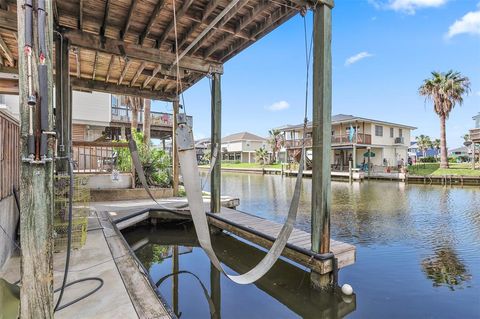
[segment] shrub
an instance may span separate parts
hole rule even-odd
[[[146,179],[149,186],[166,187],[170,187],[172,183],[172,179],[170,170],[171,162],[170,156],[163,150],[153,147],[151,144],[147,145],[143,143],[143,134],[139,132],[134,132],[133,137],[136,143],[140,160],[143,167]],[[118,152],[117,169],[123,172],[129,172],[132,166],[131,156],[128,148],[117,148],[114,150]],[[138,175],[136,173],[135,180],[137,185],[141,185]]]
[[[429,157],[424,157],[420,158],[420,162],[425,163],[436,163],[437,161],[437,159],[436,158],[432,156],[427,156]]]

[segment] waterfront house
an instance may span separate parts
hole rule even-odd
[[[227,161],[247,163],[255,163],[255,151],[261,148],[265,148],[271,154],[271,148],[265,138],[256,135],[248,132],[242,132],[229,135],[222,138],[221,143],[221,152],[223,161]]]
[[[99,140],[114,140],[125,139],[130,132],[132,112],[127,106],[125,97],[117,95],[99,92],[88,92],[72,91],[72,137],[73,141],[84,141],[89,142]],[[151,111],[151,138],[160,140],[165,149],[165,141],[171,139],[173,128],[173,115],[170,113]],[[19,100],[18,95],[0,95],[0,107],[9,111],[15,118],[19,119]],[[138,127],[142,128],[144,120],[144,113],[141,109],[138,113]],[[188,116],[188,121],[192,125],[192,117]],[[145,101],[150,104],[150,99]]]
[[[470,139],[471,139],[473,143],[480,143],[480,111],[476,116],[472,117],[475,122],[475,128],[470,130]]]
[[[436,149],[431,147],[425,150],[425,152],[421,149],[418,147],[418,143],[416,141],[412,141],[411,143],[410,141],[410,146],[408,149],[408,157],[412,158],[413,159],[418,159],[424,157],[438,157],[439,155],[439,150]]]
[[[354,167],[360,167],[363,163],[367,161],[368,151],[370,149],[371,163],[375,166],[396,166],[402,159],[406,162],[408,155],[408,149],[410,145],[411,131],[417,128],[407,125],[366,118],[350,115],[339,114],[332,116],[332,125],[331,138],[332,142],[331,153],[331,159],[332,169],[337,170],[343,170],[347,168],[349,160],[352,160]],[[284,134],[284,145],[283,150],[286,154],[286,158],[290,162],[299,160],[303,133],[303,124],[296,125],[287,125],[277,128]],[[306,137],[307,156],[311,154],[312,140],[312,125],[310,121],[307,126]]]

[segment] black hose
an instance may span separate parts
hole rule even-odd
[[[55,292],[60,291],[60,294],[54,309],[54,312],[61,310],[75,303],[88,297],[97,291],[102,287],[104,283],[103,279],[96,277],[90,277],[81,279],[71,282],[67,284],[67,280],[69,268],[70,259],[71,251],[72,233],[73,211],[73,196],[74,188],[73,163],[70,157],[68,158],[69,168],[69,183],[68,214],[68,220],[67,247],[65,268],[63,280],[61,287],[55,290]],[[61,306],[60,305],[64,292],[65,288],[73,285],[77,283],[88,281],[92,281],[92,280],[100,282],[99,286],[87,293]]]
[[[31,47],[32,47],[32,0],[26,0],[24,5],[25,11],[25,45]]]

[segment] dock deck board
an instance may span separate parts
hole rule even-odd
[[[277,238],[282,226],[282,224],[233,209],[222,207],[221,213],[215,214],[209,214],[209,222],[213,225],[219,228],[230,232],[238,236],[248,240],[265,248],[271,247],[273,241],[267,238]],[[295,228],[290,236],[287,246],[282,255],[296,262],[309,267],[320,273],[329,273],[332,269],[331,261],[322,261],[301,252],[301,250],[311,251],[311,242],[310,233]],[[339,268],[351,265],[355,262],[356,254],[356,246],[331,239],[330,243],[331,251],[337,259]]]

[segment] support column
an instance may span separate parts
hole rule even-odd
[[[20,207],[21,259],[20,318],[53,318],[53,233],[52,229],[53,217],[53,162],[46,162],[42,164],[33,164],[21,161]],[[33,36],[27,35],[28,39],[33,38],[32,45],[31,64],[32,95],[40,93],[38,72],[39,60],[39,49],[37,45],[37,20],[40,14],[30,14],[32,1],[17,0],[17,6],[19,67],[19,100],[21,124],[21,157],[28,158],[28,137],[30,125],[28,99],[29,93],[27,59],[25,53],[26,36],[25,32],[26,28],[25,21],[28,16],[33,18],[29,29],[33,31]],[[40,97],[43,101],[47,100],[46,108],[47,112],[47,125],[48,131],[53,131],[53,75],[52,68],[53,26],[51,1],[46,1],[45,46],[45,58],[47,81],[46,93]],[[53,140],[48,139],[46,155],[48,159],[52,157]],[[33,119],[39,111],[42,100],[37,98],[36,104],[33,108]],[[33,132],[38,132],[37,137],[39,137],[40,126],[37,120],[33,120]]]
[[[311,239],[312,251],[318,253],[330,253],[330,222],[331,200],[331,120],[332,98],[331,31],[331,11],[333,3],[327,5],[322,3],[317,5],[314,12],[313,61],[313,111],[312,126],[313,132],[312,141],[313,157],[312,180]],[[311,279],[315,288],[328,288],[332,284],[333,278],[332,274],[319,274],[312,271]]]
[[[172,162],[173,184],[173,196],[178,196],[179,180],[179,162],[177,150],[176,132],[178,123],[177,120],[177,116],[179,112],[179,103],[178,99],[173,102],[173,118],[172,141]]]
[[[353,161],[352,165],[353,163],[353,168],[356,168],[357,166],[356,158],[357,154],[356,150],[357,152],[356,144],[353,145],[352,157]]]
[[[70,154],[71,149],[70,140],[71,142],[72,122],[72,115],[71,92],[69,69],[69,41],[56,33],[55,40],[55,61],[57,67],[55,77],[55,125],[57,133],[57,151],[58,157],[64,157]],[[56,163],[56,167],[57,173],[61,173],[66,174],[68,165],[66,160],[58,160]]]
[[[214,155],[215,146],[217,146],[218,155],[220,154],[221,140],[221,75],[217,73],[213,74],[211,104],[211,154]],[[221,209],[221,159],[219,155],[211,172],[211,179],[210,183],[211,187],[211,201],[210,210],[214,213],[219,213]]]

